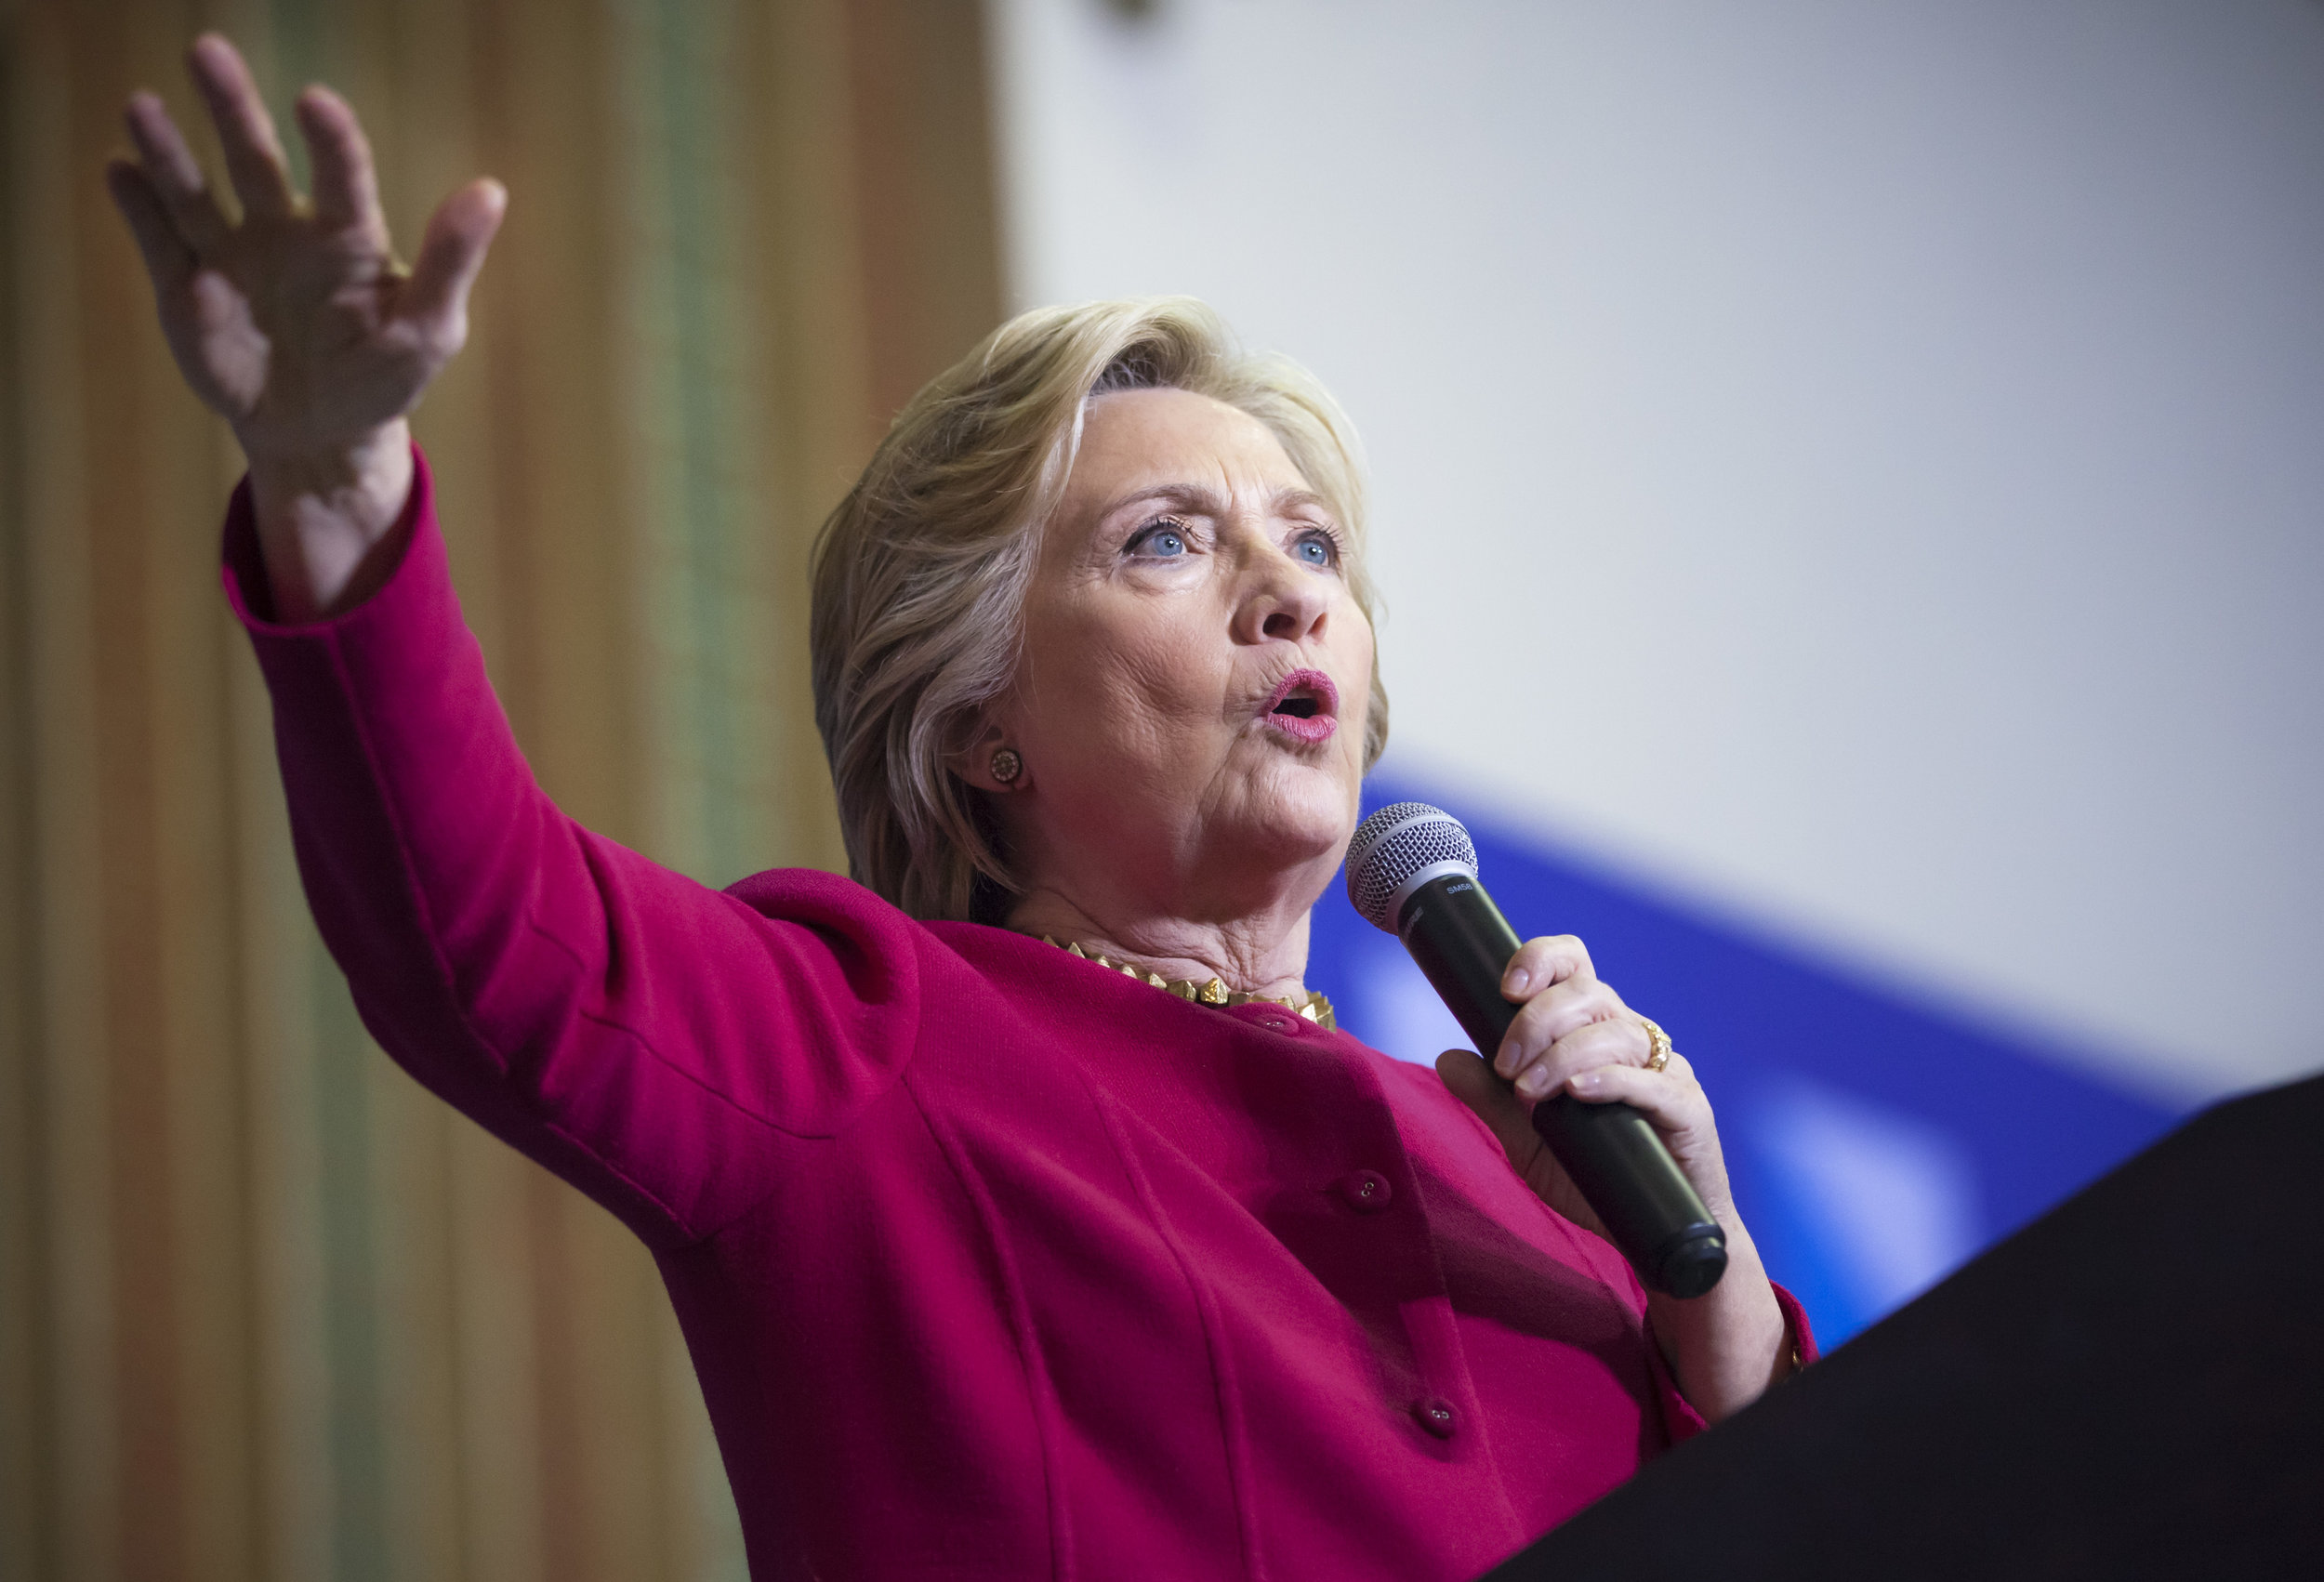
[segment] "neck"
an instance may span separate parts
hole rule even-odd
[[[1079,944],[1087,951],[1129,961],[1169,980],[1187,979],[1199,983],[1215,977],[1235,992],[1281,999],[1302,996],[1309,940],[1308,907],[1261,910],[1258,915],[1221,921],[1198,920],[1130,907],[1085,904],[1062,890],[1041,885],[1023,894],[1008,916],[1008,926],[1016,931]]]

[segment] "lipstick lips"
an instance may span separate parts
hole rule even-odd
[[[1278,684],[1261,715],[1268,726],[1303,743],[1320,743],[1327,740],[1336,732],[1339,700],[1336,686],[1328,676],[1318,670],[1304,668],[1288,673]]]

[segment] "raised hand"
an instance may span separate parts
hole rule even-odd
[[[194,394],[228,420],[250,464],[261,537],[280,619],[307,619],[360,599],[385,555],[373,554],[401,514],[412,479],[405,415],[467,338],[467,297],[507,205],[499,184],[482,178],[447,196],[429,221],[415,268],[396,262],[378,200],[371,152],[352,110],[320,86],[301,93],[295,111],[315,173],[311,202],[294,191],[277,133],[242,58],[222,36],[205,34],[190,50],[189,71],[218,130],[242,220],[230,223],[178,128],[153,94],[133,96],[125,115],[139,158],[109,163],[107,185],[134,234],[153,284],[164,334]]]

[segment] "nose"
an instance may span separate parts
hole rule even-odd
[[[1247,586],[1232,622],[1233,635],[1237,642],[1255,644],[1280,639],[1301,644],[1323,636],[1329,612],[1330,595],[1325,579],[1277,551],[1265,557],[1248,573]]]

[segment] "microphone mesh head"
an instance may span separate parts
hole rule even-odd
[[[1477,856],[1466,828],[1446,811],[1422,802],[1406,801],[1383,807],[1365,820],[1353,837],[1346,861],[1347,887],[1351,902],[1357,913],[1382,929],[1393,932],[1396,921],[1389,914],[1390,903],[1408,879],[1425,868],[1441,864],[1458,864],[1474,875]]]

